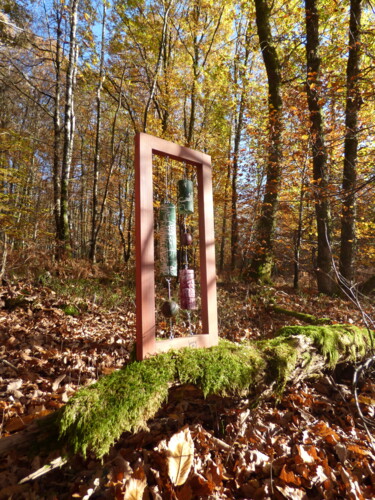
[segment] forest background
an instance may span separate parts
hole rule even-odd
[[[141,131],[208,153],[212,156],[217,260],[218,273],[245,276],[252,275],[265,282],[277,273],[298,288],[301,280],[317,281],[319,292],[333,293],[333,260],[347,284],[366,281],[372,289],[375,259],[374,149],[375,15],[373,3],[354,0],[347,2],[306,0],[306,4],[276,0],[270,6],[265,0],[245,1],[155,1],[91,2],[87,0],[29,1],[0,0],[0,58],[0,219],[1,275],[24,264],[29,255],[35,256],[38,268],[45,258],[70,257],[102,262],[113,269],[132,269],[134,260],[134,133]],[[166,161],[155,160],[155,212],[164,196]]]

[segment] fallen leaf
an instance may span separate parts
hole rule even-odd
[[[175,486],[179,486],[185,483],[192,465],[194,456],[194,443],[191,436],[189,428],[185,428],[185,429],[173,435],[169,441],[166,450],[168,465],[168,473],[171,480]]]
[[[299,489],[291,487],[287,485],[284,486],[276,485],[276,489],[288,500],[304,500],[308,498],[304,490]]]
[[[295,486],[300,486],[301,484],[301,478],[298,476],[292,471],[288,471],[286,470],[286,466],[285,463],[280,473],[279,478],[286,483],[291,484]]]
[[[7,385],[7,392],[9,392],[13,394],[16,398],[19,398],[23,396],[23,394],[19,391],[17,390],[20,389],[22,387],[23,381],[22,379],[18,379],[11,382]]]
[[[53,392],[57,391],[58,388],[61,382],[66,376],[66,374],[62,374],[56,379],[54,381],[52,385],[52,390]]]
[[[303,463],[313,463],[315,462],[315,458],[310,454],[308,449],[302,445],[297,445],[298,454],[296,458],[298,457]]]
[[[143,480],[131,478],[127,483],[124,495],[124,500],[142,500],[144,491],[147,485],[147,484],[146,480]]]
[[[352,500],[363,500],[364,498],[360,490],[358,483],[345,468],[340,465],[339,470],[340,470],[340,474],[346,488],[348,496],[346,497]]]

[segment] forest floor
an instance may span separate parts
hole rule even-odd
[[[14,451],[0,460],[0,499],[61,499],[74,498],[177,499],[182,500],[194,498],[215,499],[239,498],[254,499],[334,499],[338,498],[365,499],[375,498],[375,449],[358,414],[351,385],[352,372],[343,370],[339,376],[323,375],[321,379],[287,387],[281,399],[269,398],[255,407],[245,399],[204,397],[193,385],[171,388],[169,399],[143,432],[123,435],[102,462],[89,454],[87,458],[76,456],[61,467],[23,483],[19,482],[56,458],[56,454],[43,454],[33,457]],[[29,280],[9,282],[0,288],[0,438],[22,431],[32,421],[61,407],[78,388],[89,384],[129,362],[135,339],[135,309],[133,288],[120,280],[94,277],[57,279],[47,276],[38,283]],[[220,336],[232,340],[271,338],[282,325],[301,324],[297,319],[275,313],[270,305],[272,300],[282,307],[331,319],[335,323],[363,324],[361,313],[348,301],[320,296],[311,288],[297,294],[283,284],[266,288],[232,282],[218,284],[218,303]],[[370,430],[375,430],[375,372],[360,381],[359,401]],[[180,485],[167,474],[174,448],[189,446],[191,456],[190,471],[186,481]],[[370,302],[362,304],[368,314],[375,318],[375,305]]]

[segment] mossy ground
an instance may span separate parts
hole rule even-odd
[[[207,349],[187,349],[160,354],[144,361],[131,363],[123,369],[101,379],[95,384],[81,390],[63,408],[59,418],[60,436],[72,452],[81,452],[85,454],[89,448],[101,458],[124,431],[135,431],[145,426],[148,419],[152,417],[167,397],[169,388],[172,384],[191,383],[201,388],[205,396],[210,394],[227,395],[249,394],[255,387],[261,377],[267,378],[269,383],[273,383],[276,390],[282,390],[287,382],[296,365],[298,358],[295,342],[296,336],[303,335],[311,339],[315,347],[327,360],[328,367],[333,368],[339,360],[349,360],[354,361],[364,356],[371,346],[370,333],[365,329],[343,325],[330,326],[284,327],[274,339],[243,344],[237,344],[227,341],[221,341],[218,346]]]

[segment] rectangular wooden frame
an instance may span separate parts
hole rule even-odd
[[[136,218],[135,222],[136,236],[136,355],[138,360],[142,360],[148,356],[160,352],[164,352],[172,348],[191,347],[208,347],[218,344],[215,249],[211,162],[210,156],[159,138],[143,133],[138,133],[135,137],[135,198]],[[156,341],[155,334],[155,281],[154,258],[154,226],[153,203],[153,166],[152,162],[153,154],[193,165],[197,169],[199,222],[200,260],[202,318],[202,334],[192,336]]]

